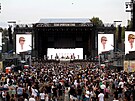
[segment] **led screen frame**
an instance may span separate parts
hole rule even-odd
[[[100,53],[107,51],[114,50],[114,34],[98,34],[98,54],[102,54]]]
[[[131,51],[135,51],[135,32],[131,31],[125,31],[125,54],[127,54]]]
[[[32,35],[30,34],[16,34],[16,53],[19,54],[21,53],[19,52],[23,52],[30,51],[32,48]],[[22,49],[21,44],[22,43],[23,43],[22,41],[24,40],[24,43],[22,46],[24,47]]]

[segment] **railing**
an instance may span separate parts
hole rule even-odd
[[[16,54],[7,54],[3,53],[2,55],[2,59],[4,62],[5,59],[9,59],[20,58],[20,56]]]
[[[33,27],[33,24],[16,24],[16,27]]]

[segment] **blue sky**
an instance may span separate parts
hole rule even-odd
[[[105,23],[112,23],[115,21],[122,21],[121,25],[126,26],[127,24],[127,20],[130,19],[130,13],[126,12],[125,11],[126,7],[125,6],[125,2],[130,2],[130,0],[0,0],[0,1],[2,8],[0,15],[0,22],[5,23],[6,23],[9,21],[16,21],[16,23],[26,23],[31,24],[29,23],[34,23],[38,22],[41,18],[87,18],[98,17]]]

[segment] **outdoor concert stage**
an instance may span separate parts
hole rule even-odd
[[[92,50],[94,50],[95,38],[94,30],[93,25],[90,21],[89,19],[41,19],[39,22],[39,23],[34,24],[34,35],[33,33],[34,41],[34,49],[37,53],[38,57],[44,58],[46,55],[49,59],[53,59],[57,56],[60,58],[64,58],[68,57],[69,58],[74,58],[72,57],[73,55],[75,59],[83,59],[91,55],[92,54]]]

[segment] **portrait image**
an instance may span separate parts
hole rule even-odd
[[[114,35],[112,34],[98,34],[98,54],[101,54],[102,52],[109,51],[114,49]]]
[[[17,34],[16,37],[16,53],[19,54],[21,52],[23,52],[31,50],[32,41],[32,37],[31,34]]]

